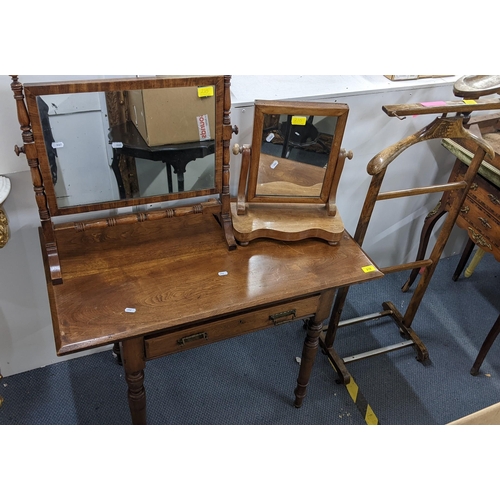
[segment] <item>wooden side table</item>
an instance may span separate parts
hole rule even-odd
[[[307,319],[308,326],[295,393],[295,406],[300,407],[304,398],[318,346],[323,321],[328,318],[337,288],[375,279],[384,276],[346,232],[337,246],[332,246],[323,241],[312,239],[296,242],[281,242],[263,239],[230,252],[218,221],[212,214],[199,214],[190,216],[77,233],[71,228],[59,230],[61,266],[65,277],[63,284],[55,285],[48,278],[48,285],[57,351],[61,355],[120,342],[133,423],[146,423],[146,399],[144,387],[144,371],[148,360],[208,344],[294,320]]]

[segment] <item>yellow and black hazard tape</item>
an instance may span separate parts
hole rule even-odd
[[[349,383],[345,385],[346,388],[351,398],[360,412],[364,419],[367,425],[379,425],[378,419],[372,409],[368,402],[361,392],[358,386],[351,375]],[[330,364],[333,365],[330,360]]]

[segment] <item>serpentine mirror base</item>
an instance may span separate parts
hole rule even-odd
[[[333,216],[328,214],[325,206],[309,204],[290,204],[285,207],[281,204],[257,203],[247,204],[246,214],[237,214],[237,203],[231,203],[231,210],[233,225],[233,231],[236,239],[242,246],[257,238],[269,238],[284,241],[297,241],[309,238],[317,238],[322,239],[332,245],[337,244],[342,237],[344,230],[344,224],[338,212]]]

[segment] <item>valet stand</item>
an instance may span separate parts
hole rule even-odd
[[[372,178],[353,239],[362,247],[376,202],[386,200],[438,192],[450,191],[453,201],[428,259],[424,259],[380,269],[385,274],[414,269],[423,269],[421,278],[413,294],[405,313],[400,313],[393,303],[387,301],[382,304],[382,312],[340,321],[349,287],[339,289],[333,307],[329,324],[325,326],[320,336],[320,343],[323,353],[327,355],[337,373],[337,381],[347,385],[352,378],[346,367],[347,363],[371,357],[411,346],[415,349],[418,361],[423,362],[429,358],[428,350],[416,334],[411,325],[438,263],[471,184],[486,154],[493,158],[494,150],[487,142],[477,137],[463,127],[464,118],[474,111],[496,109],[500,108],[499,99],[489,99],[482,102],[471,104],[461,101],[443,102],[431,107],[420,104],[390,105],[381,107],[388,116],[403,119],[407,116],[435,114],[442,114],[424,128],[380,152],[368,164],[367,171]],[[462,181],[393,191],[380,192],[383,181],[388,167],[399,155],[412,146],[424,141],[446,138],[467,138],[474,141],[478,146],[466,175]],[[342,358],[333,348],[338,328],[387,316],[392,318],[404,340],[392,345]],[[455,113],[450,118],[447,113]]]

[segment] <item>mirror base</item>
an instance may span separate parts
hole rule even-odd
[[[231,209],[234,235],[236,240],[241,244],[247,244],[254,239],[267,238],[283,241],[298,241],[310,238],[318,238],[324,240],[330,244],[337,244],[342,238],[344,231],[344,224],[338,212],[333,216],[328,215],[325,205],[301,204],[286,204],[254,203],[246,205],[246,211],[244,215],[238,214],[236,203],[231,203]]]

